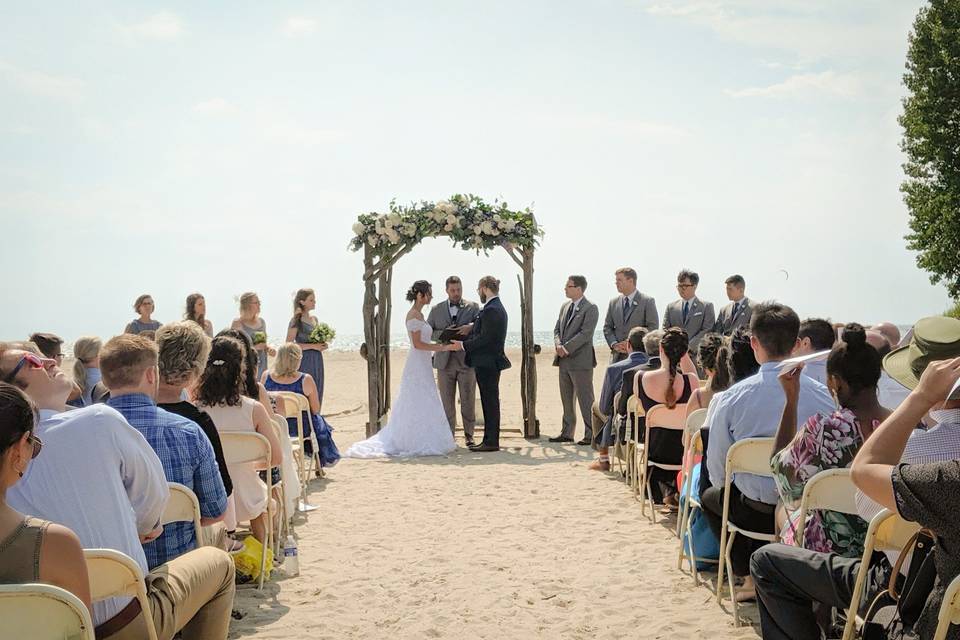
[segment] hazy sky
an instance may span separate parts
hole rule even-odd
[[[944,289],[931,286],[904,245],[908,217],[899,192],[901,79],[909,29],[920,1],[863,2],[826,0],[394,2],[26,3],[6,1],[0,5],[0,221],[3,225],[1,338],[20,338],[34,330],[110,336],[132,318],[131,301],[143,291],[155,295],[158,320],[178,319],[187,293],[202,291],[217,328],[236,315],[235,295],[257,290],[274,334],[289,320],[291,294],[301,285],[317,289],[320,316],[343,333],[361,332],[361,256],[346,249],[357,213],[384,209],[390,200],[440,199],[461,191],[533,208],[547,233],[536,259],[536,329],[553,328],[567,274],[583,273],[590,283],[586,296],[602,304],[614,295],[613,270],[631,264],[661,308],[675,297],[675,273],[685,265],[701,272],[701,299],[724,302],[723,278],[741,272],[754,299],[777,297],[807,316],[907,323],[948,306]],[[409,282],[426,277],[438,292],[451,272],[472,282],[488,272],[501,277],[512,329],[519,329],[515,265],[501,252],[480,258],[441,239],[426,241],[395,268],[396,329],[402,330],[402,294]]]

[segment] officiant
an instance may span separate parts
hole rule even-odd
[[[461,351],[443,351],[433,354],[433,365],[437,372],[437,386],[451,431],[455,433],[456,421],[456,393],[459,388],[464,435],[467,445],[473,444],[475,421],[476,376],[474,370],[465,364],[465,353]],[[469,332],[469,325],[475,321],[479,314],[479,306],[475,303],[463,299],[462,280],[457,276],[449,276],[445,283],[448,298],[431,309],[427,321],[433,330],[433,340],[447,342],[452,338],[463,339],[457,328],[464,327],[464,331]]]

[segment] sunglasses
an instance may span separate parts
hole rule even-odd
[[[32,445],[33,449],[31,459],[34,459],[38,456],[42,449],[43,444],[40,438],[32,434],[28,436],[28,440]]]
[[[25,364],[29,364],[31,369],[36,370],[45,368],[47,362],[55,362],[52,360],[41,358],[31,353],[25,353],[14,368],[3,379],[4,382],[11,383]]]

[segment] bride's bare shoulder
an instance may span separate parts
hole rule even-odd
[[[412,309],[408,313],[405,320],[408,322],[411,320],[417,320],[424,321],[424,317],[422,313]]]

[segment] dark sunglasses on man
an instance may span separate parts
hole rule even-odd
[[[3,378],[3,382],[12,383],[19,371],[28,363],[31,369],[35,370],[40,369],[45,369],[48,363],[55,363],[55,360],[40,357],[30,353],[25,353],[14,368]]]

